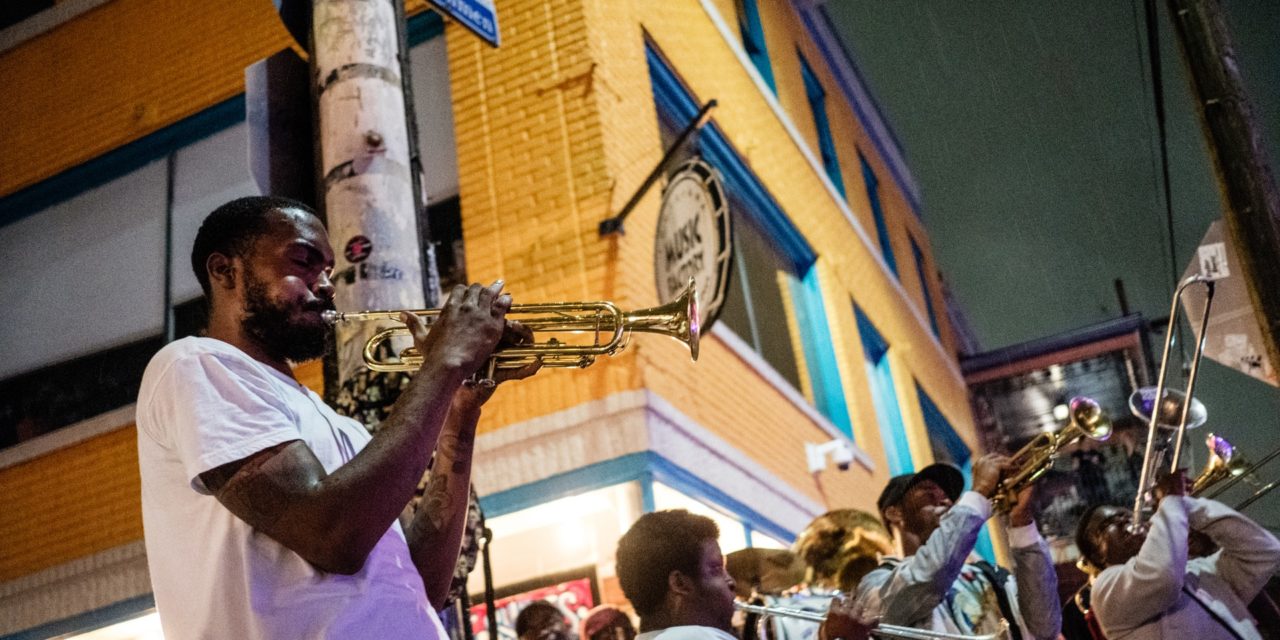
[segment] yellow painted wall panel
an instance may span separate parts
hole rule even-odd
[[[130,425],[0,471],[0,536],[5,542],[0,548],[0,581],[16,578],[77,558],[142,539],[140,480],[136,449],[136,428]]]
[[[0,128],[0,196],[6,195],[131,142],[244,91],[244,67],[287,46],[290,41],[270,3],[257,0],[228,0],[210,3],[174,2],[167,0],[114,0],[0,55],[0,77],[5,79],[7,90],[22,99],[0,101],[0,122],[23,124]]]

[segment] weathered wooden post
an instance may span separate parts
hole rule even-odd
[[[1221,8],[1216,0],[1169,0],[1168,4],[1192,85],[1192,91],[1217,174],[1228,235],[1238,254],[1270,363],[1280,364],[1280,200],[1265,148],[1237,67],[1234,50]]]

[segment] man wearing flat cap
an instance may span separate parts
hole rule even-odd
[[[972,489],[964,492],[964,477],[956,467],[946,464],[932,464],[916,473],[892,477],[877,501],[881,519],[892,534],[901,557],[885,556],[880,566],[862,578],[857,591],[856,611],[863,618],[879,616],[883,623],[956,634],[974,635],[1000,632],[1007,620],[1008,636],[1016,640],[1049,640],[1058,636],[1061,620],[1056,576],[1046,543],[1041,537],[1032,518],[1030,487],[1022,491],[1005,524],[1014,562],[1013,574],[981,560],[969,561],[981,530],[992,514],[991,500],[1008,460],[998,455],[987,455],[974,462]]]

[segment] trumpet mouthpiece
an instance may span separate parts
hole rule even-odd
[[[344,320],[344,314],[334,310],[326,310],[321,313],[322,320],[329,324],[336,324]]]

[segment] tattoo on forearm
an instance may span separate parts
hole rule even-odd
[[[425,511],[426,519],[435,531],[442,531],[445,525],[447,513],[450,508],[450,504],[448,474],[438,475],[434,474],[428,485],[422,507]]]
[[[421,505],[425,512],[425,520],[437,531],[442,531],[451,519],[456,506],[450,491],[454,474],[464,474],[468,471],[474,445],[474,434],[447,432],[441,435],[436,455],[436,463],[433,468]]]

